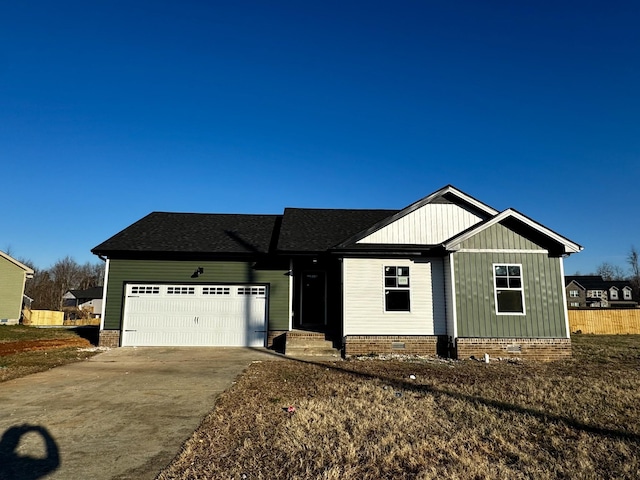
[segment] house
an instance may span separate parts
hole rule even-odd
[[[605,281],[600,275],[590,275],[586,276],[565,276],[565,293],[567,300],[568,308],[636,308],[638,305],[638,299],[635,295],[630,281],[621,280],[619,281]]]
[[[106,261],[105,313],[101,324],[100,343],[107,346],[178,345],[272,346],[297,335],[319,335],[330,339],[347,356],[375,353],[446,354],[463,358],[485,354],[550,359],[570,355],[571,349],[563,280],[563,257],[581,251],[582,247],[511,208],[500,212],[450,185],[400,210],[309,209],[287,208],[279,215],[238,215],[153,212],[91,250]]]
[[[103,288],[102,286],[98,286],[87,289],[79,290],[70,290],[63,295],[63,308],[74,308],[82,311],[88,313],[91,318],[100,318],[102,310]]]
[[[34,272],[32,269],[0,250],[0,324],[18,324],[21,317],[22,305],[26,279],[33,277]]]

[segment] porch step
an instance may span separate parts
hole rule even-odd
[[[340,350],[333,347],[333,342],[327,338],[324,333],[301,331],[294,330],[286,333],[285,350],[285,355],[290,356],[319,356],[340,357]]]

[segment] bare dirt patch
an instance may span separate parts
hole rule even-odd
[[[70,337],[72,338],[56,339],[34,340],[26,340],[0,343],[0,357],[23,352],[40,351],[63,348],[71,348],[75,347],[80,348],[86,348],[92,345],[87,339],[76,337]]]

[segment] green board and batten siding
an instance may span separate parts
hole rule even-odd
[[[289,278],[286,270],[272,270],[252,269],[251,262],[233,261],[175,261],[153,260],[126,260],[110,259],[109,264],[108,283],[104,324],[104,330],[117,330],[121,328],[124,292],[127,283],[134,283],[219,284],[225,283],[236,284],[264,284],[269,286],[268,311],[268,325],[270,330],[289,330]],[[197,278],[190,278],[194,271],[201,267],[205,272]]]
[[[460,245],[461,251],[453,254],[455,273],[456,306],[459,337],[518,338],[565,338],[567,334],[563,298],[564,290],[561,263],[563,259],[548,256],[542,247],[507,228],[497,224],[480,232]],[[493,269],[493,264],[521,264],[526,315],[496,315]],[[512,252],[475,252],[463,251],[468,249],[489,250],[521,250]],[[530,252],[537,250],[541,253]]]

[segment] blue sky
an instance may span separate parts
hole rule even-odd
[[[453,1],[346,2],[80,1],[6,2],[0,9],[0,169],[3,180],[0,216],[0,248],[45,268],[68,254],[80,262],[97,260],[90,249],[151,211],[279,213],[287,206],[327,208],[401,208],[449,183],[497,209],[513,207],[586,248],[566,261],[566,273],[589,273],[604,261],[626,267],[625,257],[632,243],[640,248],[640,223],[637,209],[640,160],[640,2]]]

